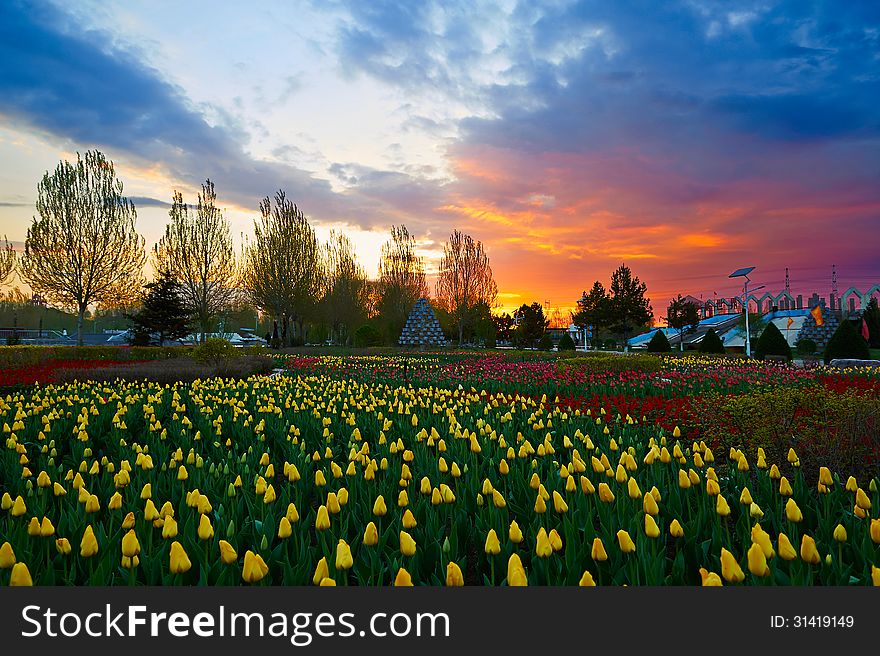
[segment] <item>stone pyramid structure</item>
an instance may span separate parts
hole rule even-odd
[[[400,336],[399,341],[400,346],[445,346],[446,342],[444,335],[438,320],[427,298],[420,298],[413,307]]]
[[[840,321],[835,313],[822,306],[822,314],[824,322],[822,326],[817,326],[813,315],[808,315],[797,336],[797,341],[804,339],[811,339],[817,345],[817,352],[821,353],[824,349],[831,337],[839,326]]]

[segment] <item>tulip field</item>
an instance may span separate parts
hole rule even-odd
[[[774,463],[762,449],[745,444],[723,450],[683,424],[675,412],[688,397],[718,388],[733,394],[761,386],[800,385],[832,374],[741,362],[678,359],[656,372],[588,372],[560,369],[553,360],[519,361],[426,355],[405,361],[392,357],[286,359],[281,375],[234,380],[214,379],[171,385],[142,382],[48,384],[0,397],[0,509],[0,584],[25,585],[812,585],[880,585],[880,480],[825,468],[804,472],[796,449]],[[877,374],[849,371],[826,384],[850,385],[876,396]]]

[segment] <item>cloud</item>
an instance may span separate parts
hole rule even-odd
[[[170,208],[171,204],[165,201],[149,197],[133,196],[127,198],[137,207],[149,207]]]

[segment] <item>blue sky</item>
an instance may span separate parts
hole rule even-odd
[[[139,210],[139,226],[150,244],[160,236],[173,188],[191,199],[205,177],[213,179],[236,233],[247,233],[260,198],[283,187],[325,235],[332,226],[350,232],[370,273],[391,224],[406,223],[433,264],[447,234],[456,226],[487,242],[505,305],[546,299],[564,307],[623,260],[632,266],[661,302],[675,293],[727,293],[726,273],[743,264],[757,264],[771,287],[779,288],[786,265],[803,291],[824,290],[835,262],[846,285],[880,280],[875,234],[880,222],[880,2],[507,2],[263,2],[252,8],[232,2],[2,3],[0,14],[0,233],[22,241],[31,218],[37,180],[61,158],[97,146],[110,156]]]

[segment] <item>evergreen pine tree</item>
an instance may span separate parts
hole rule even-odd
[[[777,326],[772,322],[768,322],[758,341],[755,351],[755,357],[762,361],[767,355],[782,356],[791,359],[791,350],[787,341]]]
[[[716,354],[725,354],[725,348],[721,339],[715,331],[710,327],[700,343],[699,350],[701,353]]]
[[[558,351],[572,351],[576,350],[575,344],[571,336],[566,332],[559,341],[558,346]]]
[[[824,360],[826,364],[835,359],[870,359],[870,353],[866,342],[849,320],[843,319],[826,346]]]
[[[671,351],[671,346],[665,334],[662,330],[657,330],[648,344],[647,351],[652,353],[669,352]]]
[[[161,347],[165,341],[180,339],[188,335],[191,331],[190,322],[191,318],[182,300],[180,286],[166,269],[159,272],[157,279],[146,285],[141,309],[135,315],[127,315],[132,324],[133,343],[148,345],[155,334]]]

